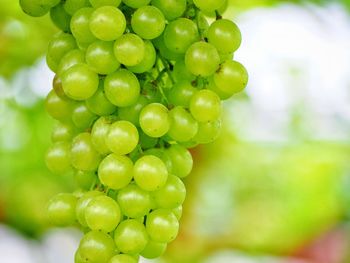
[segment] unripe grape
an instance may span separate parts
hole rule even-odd
[[[86,105],[89,110],[97,115],[102,116],[104,116],[112,114],[117,111],[117,107],[110,102],[107,98],[104,91],[104,84],[101,80],[99,86],[99,87],[92,97],[91,97],[86,100]]]
[[[68,226],[73,225],[76,219],[75,214],[75,209],[77,201],[76,197],[75,197],[71,194],[62,193],[55,196],[49,201],[48,208],[48,216],[51,223],[56,226]]]
[[[185,53],[190,46],[195,42],[199,40],[199,35],[198,30],[196,24],[192,20],[185,18],[180,18],[171,22],[166,28],[164,34],[164,42],[167,47],[170,50],[177,53]]]
[[[52,145],[48,150],[46,156],[46,164],[50,171],[54,173],[61,174],[69,171],[71,167],[70,164],[70,143],[66,142],[57,142]]]
[[[149,241],[145,248],[141,253],[141,256],[148,259],[155,259],[161,256],[165,253],[167,246],[167,244],[166,243],[162,243],[151,241]]]
[[[230,97],[236,93],[241,92],[246,86],[248,82],[248,75],[247,71],[242,64],[239,63],[239,62],[228,60],[221,65],[219,70],[215,73],[214,78],[214,83],[222,98],[226,99]]]
[[[118,155],[123,155],[131,153],[136,147],[139,141],[139,136],[137,128],[131,123],[127,121],[118,121],[110,125],[109,131],[106,138],[106,144],[110,150],[114,153]]]
[[[163,209],[159,209],[154,211],[147,216],[146,227],[147,232],[149,235],[152,241],[166,243],[173,241],[176,237],[178,233],[179,227],[179,223],[177,219],[173,213],[169,210]]]
[[[109,262],[115,253],[115,245],[113,239],[109,235],[99,231],[91,231],[84,236],[80,243],[79,248],[79,252],[81,256],[85,261],[83,262],[96,263]]]
[[[220,58],[218,52],[215,47],[208,43],[204,42],[197,42],[190,46],[186,53],[185,58],[185,63],[188,70],[193,74],[197,76],[207,77],[215,73],[215,71],[219,68]]]
[[[95,230],[99,230],[107,232],[113,231],[119,223],[121,219],[121,212],[118,204],[111,198],[107,196],[98,196],[94,197],[87,205],[85,209],[85,219],[87,224],[90,229]]]
[[[107,76],[105,80],[104,85],[105,94],[109,101],[116,106],[121,107],[127,107],[132,105],[136,103],[140,95],[140,84],[136,76],[131,72],[125,69],[121,69]]]
[[[163,187],[167,181],[168,175],[168,171],[163,161],[157,157],[150,155],[146,155],[137,160],[134,166],[134,179],[137,185],[142,189],[148,191],[154,191]]]
[[[59,33],[54,36],[54,37],[50,42],[48,48],[47,55],[46,60],[47,58],[47,63],[50,69],[54,72],[56,72],[58,66],[61,60],[65,54],[74,49],[77,47],[76,42],[73,36],[69,34],[63,33]]]
[[[153,197],[158,207],[163,208],[175,209],[177,207],[183,204],[184,201],[186,196],[186,190],[185,186],[179,177],[173,175],[169,175],[168,178],[167,182],[164,187],[154,192],[153,193]]]
[[[208,42],[215,46],[220,53],[230,53],[234,52],[238,49],[241,44],[242,38],[241,33],[237,25],[233,22],[229,20],[225,19],[220,19],[211,24],[208,30],[207,34]]]
[[[137,254],[144,250],[147,244],[149,239],[144,225],[141,223],[134,219],[129,219],[120,223],[120,224],[114,233],[114,238],[117,248],[122,252],[128,254]]]
[[[91,142],[91,137],[90,133],[84,133],[80,134],[73,139],[71,151],[71,162],[73,167],[79,170],[88,171],[92,171],[96,170],[99,164],[101,158],[97,151],[94,148]]]
[[[193,161],[191,153],[185,148],[183,146],[177,145],[172,145],[171,147],[166,150],[169,157],[172,163],[172,174],[177,176],[181,178],[187,177],[190,173],[192,169],[193,165]]]
[[[126,66],[133,66],[137,65],[141,63],[145,56],[145,43],[138,35],[130,33],[127,33],[120,37],[115,41],[114,48],[114,53],[118,61],[122,64]]]
[[[141,112],[139,121],[142,129],[148,136],[153,137],[161,137],[166,134],[169,130],[170,126],[170,119],[168,110],[164,105],[157,103],[153,103],[144,107]]]
[[[149,192],[143,190],[135,184],[131,184],[124,188],[119,191],[117,199],[121,209],[122,213],[126,216],[132,218],[140,218],[148,214],[152,207],[152,201]]]
[[[77,11],[72,17],[70,25],[71,30],[74,37],[76,38],[77,42],[84,43],[91,43],[96,40],[96,38],[92,33],[90,29],[89,24],[92,14],[94,11],[94,9],[89,7],[85,7],[87,8],[82,8]]]
[[[216,120],[220,117],[222,109],[220,99],[217,94],[210,90],[205,90],[205,89],[199,91],[192,96],[190,103],[190,111],[193,116],[197,121],[202,122],[212,121]]]
[[[136,10],[132,17],[131,24],[133,29],[135,33],[144,39],[154,39],[161,35],[165,28],[165,19],[163,14],[158,8],[151,6],[145,6]]]
[[[171,125],[168,134],[171,138],[178,142],[185,142],[189,141],[197,134],[198,130],[198,122],[193,118],[191,114],[182,107],[178,106],[173,109],[169,112],[170,120]]]
[[[84,64],[78,64],[73,66],[64,72],[62,76],[62,86],[64,91],[67,96],[75,100],[85,100],[93,96],[96,91],[97,91],[99,83],[99,79],[97,74],[90,70],[88,66]]]
[[[129,158],[125,156],[121,156],[114,154],[110,154],[102,160],[98,170],[98,175],[101,183],[110,188],[117,190],[122,189],[128,185],[131,181],[133,177],[133,163]]]
[[[50,9],[50,17],[54,24],[61,30],[65,32],[69,32],[70,30],[70,26],[71,16],[65,11],[63,2],[55,6]]]
[[[89,26],[91,31],[95,37],[101,40],[106,41],[111,41],[115,40],[120,37],[124,33],[126,26],[126,20],[124,14],[117,7],[109,6],[103,6],[98,8],[92,13]]]

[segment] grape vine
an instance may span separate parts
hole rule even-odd
[[[192,170],[193,162],[189,148],[212,142],[218,137],[221,129],[222,100],[226,100],[244,89],[248,80],[247,70],[238,62],[233,60],[233,54],[241,45],[241,33],[235,23],[222,17],[221,13],[227,4],[224,0],[42,0],[19,0],[23,11],[33,17],[42,16],[49,12],[53,22],[61,31],[48,43],[47,64],[56,75],[53,81],[53,88],[46,98],[46,110],[58,122],[52,133],[52,146],[48,149],[46,160],[48,168],[54,173],[61,174],[73,171],[79,190],[73,193],[62,193],[49,200],[48,215],[53,224],[59,226],[79,225],[85,234],[75,255],[75,263],[137,263],[140,256],[151,259],[159,257],[165,252],[168,243],[177,237],[186,190],[182,179],[188,176]]]

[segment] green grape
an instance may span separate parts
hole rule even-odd
[[[114,55],[113,42],[96,41],[89,46],[86,51],[86,61],[92,70],[97,73],[102,75],[106,75],[114,72],[120,67],[120,63],[116,59]]]
[[[74,49],[77,47],[76,42],[73,36],[69,34],[64,33],[60,33],[56,35],[55,35],[53,39],[50,42],[48,48],[47,55],[46,60],[47,58],[47,63],[50,69],[54,72],[56,72],[58,66],[61,60],[65,54]]]
[[[120,255],[116,255],[112,258],[111,259],[108,263],[138,263],[138,261],[135,257],[125,254],[118,254]]]
[[[234,53],[219,53],[220,57],[220,62],[222,63],[228,60],[233,60],[234,58]]]
[[[50,116],[57,120],[64,121],[70,120],[70,119],[74,104],[74,102],[68,99],[63,99],[58,96],[54,90],[51,90],[47,96],[46,100],[45,101],[45,106],[46,110]]]
[[[200,9],[207,12],[212,12],[219,9],[220,8],[225,4],[225,0],[193,0],[194,4]]]
[[[78,221],[82,226],[87,227],[87,223],[85,217],[85,211],[87,206],[93,198],[99,196],[103,195],[103,193],[98,191],[91,191],[84,193],[82,197],[78,199],[76,206],[75,213],[76,213],[76,217]]]
[[[164,105],[157,103],[153,103],[144,107],[141,112],[139,121],[142,129],[148,136],[157,138],[162,136],[166,134],[169,130],[170,126],[170,119],[168,110]]]
[[[84,262],[95,263],[104,263],[109,261],[113,256],[115,252],[115,245],[113,239],[109,235],[99,231],[91,231],[84,236],[81,241],[79,247],[79,252],[81,256],[84,260]]]
[[[145,43],[138,35],[130,33],[127,33],[122,36],[115,41],[114,50],[115,55],[118,61],[122,64],[126,66],[134,66],[140,64],[143,60],[145,56]]]
[[[190,82],[196,79],[196,76],[195,76],[187,69],[184,61],[182,60],[180,60],[176,62],[173,69],[173,76],[177,83],[178,82],[182,82],[186,81]]]
[[[120,5],[121,1],[122,0],[90,0],[90,4],[95,8],[101,7],[104,6],[113,6],[118,7]]]
[[[85,260],[81,255],[79,250],[77,250],[74,256],[74,263],[85,263]]]
[[[119,116],[121,120],[129,121],[130,122],[136,126],[139,126],[139,117],[142,109],[148,104],[148,100],[143,96],[139,96],[139,97],[136,103],[128,107],[124,107],[119,109],[118,112],[118,116]]]
[[[89,110],[97,115],[102,116],[109,115],[113,113],[117,110],[116,106],[111,103],[107,98],[104,92],[103,86],[104,84],[101,80],[98,89],[93,96],[86,100],[86,105]]]
[[[139,136],[137,128],[131,123],[127,121],[118,121],[110,125],[109,131],[106,138],[106,144],[110,150],[114,153],[118,155],[123,155],[131,153],[135,149],[138,144],[139,140]]]
[[[49,12],[50,6],[43,5],[41,4],[41,0],[19,0],[20,5],[24,13],[34,17],[39,17],[43,16],[47,13]]]
[[[90,133],[85,132],[78,135],[73,139],[71,151],[71,163],[73,167],[79,170],[86,171],[95,171],[97,168],[100,162],[101,157],[98,153],[94,148],[91,141],[91,137]]]
[[[85,56],[84,52],[78,49],[73,49],[65,54],[58,65],[57,70],[57,75],[61,76],[64,72],[73,66],[78,64],[82,64],[85,63]]]
[[[219,118],[218,120],[206,122],[200,122],[198,127],[198,131],[195,137],[194,136],[194,141],[201,144],[208,144],[215,141],[219,136],[221,131],[221,121]]]
[[[171,173],[172,169],[172,164],[171,160],[166,151],[162,148],[151,148],[153,149],[149,149],[143,153],[145,154],[143,155],[148,155],[155,156],[162,160],[163,162],[166,166],[169,174]]]
[[[114,230],[121,220],[121,212],[118,204],[111,198],[107,196],[97,196],[92,198],[92,199],[87,205],[85,209],[85,219],[87,224],[90,229],[95,230],[99,230],[107,232],[110,232]]]
[[[181,106],[187,108],[189,107],[192,96],[196,93],[197,89],[192,86],[192,84],[187,81],[183,81],[181,82],[177,82],[171,89],[168,94],[169,101],[172,105],[177,106]]]
[[[117,190],[121,189],[127,186],[131,181],[133,177],[133,163],[130,158],[125,156],[121,156],[114,154],[110,154],[102,160],[98,170],[98,175],[100,180],[102,184],[112,189]]]
[[[198,30],[196,24],[192,20],[185,18],[179,18],[176,20],[171,22],[166,28],[164,32],[164,42],[168,49],[174,52],[179,53],[185,53],[191,45],[195,42],[199,40],[199,35]]]
[[[94,183],[95,183],[97,178],[96,177],[95,173],[93,172],[76,171],[75,176],[75,182],[77,183],[78,187],[84,190],[89,190]]]
[[[190,46],[186,53],[185,58],[185,63],[188,70],[193,74],[197,76],[207,77],[215,73],[215,71],[219,68],[220,58],[219,54],[215,47],[208,43],[204,42],[197,42]]]
[[[76,220],[75,213],[75,209],[77,201],[77,199],[74,195],[65,193],[62,193],[55,196],[49,201],[47,210],[48,216],[49,219],[52,224],[56,226],[69,226],[74,224]]]
[[[169,112],[170,120],[171,125],[168,134],[170,137],[176,141],[181,142],[185,142],[189,141],[197,134],[198,130],[198,123],[197,121],[193,119],[192,115],[182,107],[181,106],[177,106]]]
[[[90,21],[90,29],[94,36],[99,39],[105,41],[112,41],[122,36],[126,28],[126,20],[124,15],[121,10],[116,7],[110,6],[103,6],[96,9],[91,16]]]
[[[121,107],[127,107],[132,105],[136,103],[140,95],[140,84],[136,76],[131,72],[125,69],[120,69],[118,71],[108,75],[105,80],[104,85],[105,94],[109,101],[116,106]]]
[[[131,218],[140,218],[148,214],[152,207],[152,201],[149,192],[143,190],[134,184],[131,184],[119,191],[117,199],[123,214],[124,215]]]
[[[163,187],[167,181],[168,175],[168,171],[166,166],[163,161],[159,158],[155,156],[150,155],[146,155],[137,160],[134,166],[134,179],[137,185],[142,189],[148,191],[154,191]]]
[[[210,43],[217,48],[220,53],[233,53],[238,49],[241,44],[242,38],[241,33],[238,27],[235,23],[230,20],[226,19],[220,19],[211,24],[206,34],[209,42]]]
[[[123,3],[128,6],[134,8],[140,8],[140,7],[148,5],[151,1],[152,0],[122,0]]]
[[[174,52],[167,48],[167,47],[164,42],[163,35],[153,40],[153,43],[157,48],[158,49],[161,56],[166,59],[169,60],[177,61],[182,59],[183,58],[183,54],[181,54]]]
[[[95,42],[96,38],[92,33],[89,26],[89,22],[91,18],[94,11],[94,9],[89,7],[85,7],[87,8],[82,8],[77,11],[72,17],[70,25],[71,30],[74,37],[76,38],[77,42],[84,43],[90,43]]]
[[[163,208],[165,208],[174,209],[183,204],[184,201],[186,196],[186,190],[185,186],[179,177],[173,175],[169,175],[168,178],[167,182],[164,187],[154,192],[153,193],[153,197],[158,207]]]
[[[190,111],[193,116],[197,121],[202,122],[212,121],[216,120],[220,117],[222,109],[221,104],[221,102],[219,96],[215,93],[213,91],[204,89],[199,91],[195,93],[191,99],[190,104]]]
[[[78,64],[71,67],[62,74],[62,86],[64,91],[67,96],[75,100],[85,100],[93,96],[96,91],[97,91],[99,83],[99,79],[98,75],[94,72],[85,64]]]
[[[64,0],[64,8],[67,13],[71,15],[73,15],[77,12],[85,7],[88,7],[89,5],[89,1],[87,0]]]
[[[167,244],[166,243],[162,243],[151,241],[149,241],[145,248],[141,253],[141,256],[148,259],[155,259],[161,256],[165,253],[167,246]]]
[[[187,5],[186,0],[152,0],[152,5],[155,6],[161,10],[167,20],[172,20],[177,18],[183,15],[186,10]]]
[[[46,154],[46,158],[45,160],[48,168],[52,173],[61,174],[66,172],[70,170],[71,166],[70,165],[70,144],[67,142],[57,142],[50,146]]]
[[[59,122],[54,126],[54,127],[51,134],[51,138],[52,142],[69,142],[75,136],[76,132],[75,127],[72,125],[67,123]]]
[[[147,217],[146,226],[147,233],[149,234],[151,240],[156,242],[167,243],[173,241],[176,237],[178,233],[179,227],[179,223],[177,219],[173,213],[169,210],[163,209],[157,209],[149,214]]]
[[[162,34],[165,28],[165,19],[163,13],[157,8],[153,6],[145,6],[136,10],[132,17],[131,22],[132,28],[136,34],[145,39],[152,39],[156,38]]]
[[[139,132],[139,138],[140,136],[139,142],[142,149],[148,149],[153,148],[157,145],[158,141],[158,138],[153,138],[147,135],[140,129]]]
[[[92,144],[94,147],[100,154],[105,155],[109,154],[111,152],[108,147],[106,143],[106,138],[110,128],[111,124],[115,121],[115,117],[113,116],[107,116],[105,117],[100,117],[94,124],[91,131],[91,140]]]
[[[172,213],[175,215],[178,220],[180,220],[182,216],[183,212],[183,207],[181,204],[180,206],[176,207],[178,208],[172,209]]]
[[[145,52],[143,60],[138,64],[134,66],[131,66],[127,67],[128,69],[134,73],[142,73],[147,72],[151,70],[155,64],[157,56],[156,51],[151,41],[145,41]]]
[[[149,239],[144,225],[136,220],[134,219],[129,219],[120,223],[120,224],[117,228],[114,233],[114,237],[115,243],[117,247],[122,253],[131,254],[137,254],[141,252],[145,248],[147,244]]]
[[[239,62],[228,60],[221,65],[219,70],[215,73],[214,78],[213,77],[216,90],[220,91],[218,92],[221,98],[226,99],[230,97],[236,93],[241,92],[246,86],[248,82],[248,75],[247,71],[242,64],[239,63]]]
[[[97,116],[89,110],[85,104],[85,103],[82,102],[77,104],[72,113],[72,120],[76,127],[80,129],[84,130],[90,127],[97,118]]]
[[[70,26],[71,16],[64,10],[63,2],[50,9],[50,17],[54,24],[61,30],[65,32],[69,32],[70,30]]]
[[[177,145],[172,145],[171,147],[166,150],[169,157],[172,163],[172,174],[179,177],[179,178],[183,178],[187,177],[190,173],[192,169],[193,165],[193,161],[191,153],[185,148],[183,146]]]

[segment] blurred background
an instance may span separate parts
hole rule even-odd
[[[234,58],[246,66],[250,74],[250,82],[246,92],[227,102],[225,106],[225,131],[217,142],[194,150],[195,169],[186,182],[188,193],[178,239],[172,243],[165,257],[155,262],[174,263],[346,263],[350,261],[350,1],[312,0],[231,0],[226,16],[240,25],[245,40]],[[50,89],[53,75],[46,66],[44,56],[48,42],[56,30],[47,18],[32,18],[24,15],[15,0],[0,0],[0,245],[1,263],[73,263],[73,254],[81,235],[76,229],[49,229],[45,213],[46,201],[58,192],[71,191],[75,187],[71,178],[51,175],[44,165],[44,154],[50,142],[50,132],[53,122],[44,111],[43,100]]]

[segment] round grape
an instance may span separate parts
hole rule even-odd
[[[157,138],[162,136],[166,134],[169,130],[170,126],[170,119],[168,110],[164,105],[157,103],[153,103],[144,107],[141,112],[139,121],[142,129],[148,136]]]
[[[57,142],[52,145],[48,150],[46,154],[46,164],[48,168],[52,173],[61,174],[62,174],[69,171],[71,167],[70,162],[70,143],[66,142]]]
[[[171,138],[178,142],[185,142],[189,141],[197,134],[198,130],[198,122],[193,118],[191,114],[182,107],[178,106],[174,108],[169,112],[170,120],[170,124],[171,122],[170,128],[168,134]]]
[[[186,196],[186,190],[185,186],[179,177],[171,175],[169,175],[167,182],[164,187],[158,190],[153,193],[153,197],[158,207],[163,208],[175,209],[177,207],[183,204],[184,201]]]
[[[162,256],[165,252],[167,247],[167,244],[166,243],[162,243],[151,241],[149,241],[144,250],[141,252],[141,256],[148,259],[155,259]]]
[[[145,43],[138,35],[130,33],[127,33],[122,36],[115,41],[114,49],[114,53],[118,61],[122,64],[126,66],[133,66],[137,65],[141,63],[145,56]]]
[[[222,109],[220,99],[217,94],[210,90],[203,89],[195,93],[191,99],[190,104],[190,109],[191,113],[196,120],[200,122],[204,122],[217,120],[220,117]]]
[[[166,243],[173,241],[176,237],[178,233],[179,227],[179,223],[177,219],[173,213],[169,210],[163,209],[159,209],[154,211],[147,216],[146,227],[147,232],[149,235],[152,241]]]
[[[172,174],[181,178],[183,178],[187,177],[190,173],[192,169],[193,165],[193,161],[191,153],[185,148],[183,146],[177,145],[173,145],[165,151],[167,152],[167,153],[172,163]]]
[[[131,123],[127,121],[117,121],[110,126],[109,131],[106,138],[106,144],[110,150],[114,153],[119,155],[123,155],[131,153],[136,147],[139,141],[139,136],[137,128]]]
[[[76,219],[75,214],[75,209],[77,201],[76,197],[75,196],[71,194],[62,193],[55,196],[49,201],[48,208],[48,216],[51,223],[56,226],[68,226],[73,225]]]
[[[96,38],[92,33],[89,26],[89,22],[93,12],[94,12],[94,9],[89,7],[85,7],[87,8],[82,8],[77,11],[72,17],[70,25],[71,30],[74,37],[76,38],[77,42],[84,43],[90,43],[95,42]]]
[[[186,0],[152,0],[152,5],[153,5],[160,9],[163,13],[167,20],[172,20],[177,18],[183,15],[186,10],[187,5]]]

